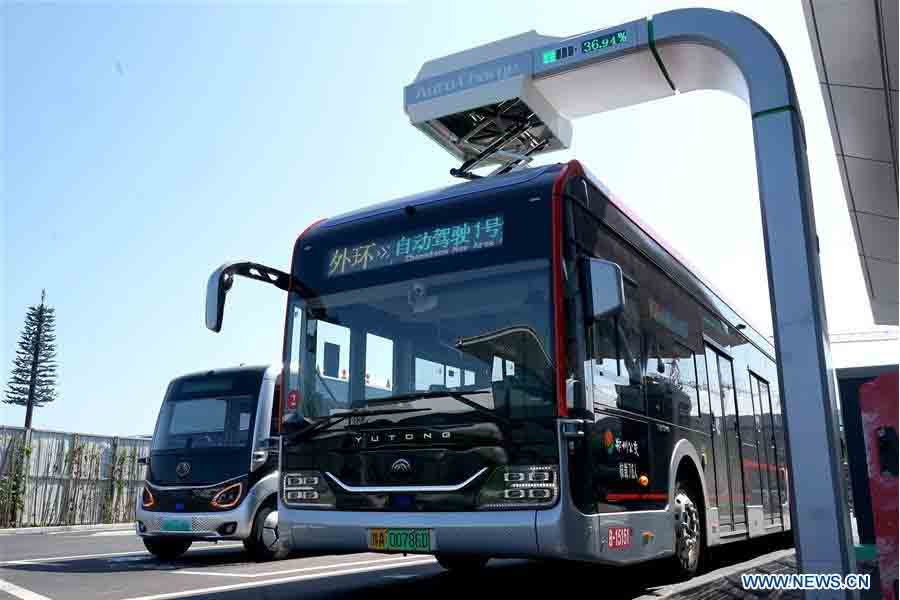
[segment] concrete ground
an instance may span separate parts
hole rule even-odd
[[[280,562],[256,563],[249,560],[240,543],[196,543],[184,557],[174,562],[161,562],[149,555],[131,530],[69,531],[27,535],[0,535],[0,599],[39,600],[162,600],[171,598],[224,599],[263,598],[267,600],[338,598],[471,597],[474,591],[479,597],[491,593],[532,595],[544,591],[557,594],[562,590],[590,585],[606,599],[720,597],[724,598],[761,597],[740,594],[721,582],[749,569],[792,570],[794,557],[786,537],[734,544],[718,550],[705,573],[686,583],[673,583],[658,563],[619,569],[554,562],[494,561],[474,578],[445,572],[430,556],[390,556],[371,554],[332,556],[295,556]],[[696,593],[719,586],[726,594]]]

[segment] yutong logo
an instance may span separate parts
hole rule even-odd
[[[189,475],[191,471],[191,463],[184,461],[177,463],[175,471],[177,476],[180,478],[183,478]]]
[[[390,469],[392,474],[401,475],[408,474],[412,472],[412,466],[410,461],[401,458],[397,460],[392,464]]]
[[[424,443],[439,441],[446,442],[452,439],[452,435],[450,431],[436,432],[386,432],[358,434],[354,434],[352,437],[354,444],[358,446],[370,446],[395,443],[426,442]]]
[[[479,67],[471,70],[457,73],[437,81],[432,81],[416,87],[414,101],[416,102],[446,95],[451,93],[494,81],[504,80],[522,73],[521,65],[517,62]]]

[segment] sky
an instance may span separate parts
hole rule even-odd
[[[239,280],[229,295],[222,334],[203,327],[204,288],[210,272],[225,261],[254,260],[287,271],[296,235],[316,219],[454,182],[447,171],[458,164],[407,122],[401,93],[425,61],[532,29],[546,35],[572,35],[694,3],[647,0],[603,3],[491,2],[296,4],[3,4],[2,214],[0,268],[0,375],[6,383],[27,307],[39,302],[42,288],[56,311],[59,372],[58,401],[35,411],[34,427],[113,435],[149,434],[168,380],[182,373],[217,367],[279,360],[285,308],[284,294],[272,287]],[[696,92],[576,121],[573,148],[541,157],[535,164],[579,158],[629,206],[711,281],[747,320],[769,335],[771,327],[749,110],[742,101],[719,92]],[[781,44],[792,68],[805,125],[830,330],[854,331],[873,327],[800,2],[709,1],[705,5],[742,12],[765,26]],[[2,403],[0,423],[21,425],[25,410]]]

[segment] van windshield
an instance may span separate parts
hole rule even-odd
[[[217,374],[179,379],[172,384],[161,409],[153,439],[153,451],[209,448],[239,448],[251,445],[262,372],[240,372],[232,374]]]

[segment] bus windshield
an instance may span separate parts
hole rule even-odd
[[[351,409],[376,406],[388,408],[392,404],[426,397],[444,400],[434,407],[441,412],[471,411],[472,402],[506,417],[550,415],[554,406],[550,318],[551,314],[549,261],[540,259],[396,281],[304,299],[293,295],[289,315],[291,339],[287,364],[292,364],[290,389],[298,389],[298,364],[306,367],[296,416],[316,419]]]
[[[250,446],[262,374],[241,372],[234,374],[221,374],[193,377],[177,380],[172,384],[160,411],[152,447],[154,451],[199,449],[204,448],[240,448]]]

